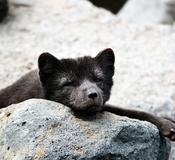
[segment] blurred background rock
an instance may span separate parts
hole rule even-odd
[[[172,24],[174,22],[175,18],[175,0],[134,0],[128,0],[128,1],[121,11],[118,16],[119,16],[120,19],[123,19],[129,22],[132,22],[141,24],[160,23]]]
[[[90,1],[95,5],[99,7],[102,7],[110,11],[115,14],[119,14],[117,16],[121,19],[130,22],[145,24],[156,23],[164,23],[171,24],[174,22],[175,18],[175,0],[88,0]]]

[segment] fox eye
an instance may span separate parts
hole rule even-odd
[[[102,82],[103,80],[103,79],[99,77],[95,77],[94,81],[95,79],[95,82]]]
[[[69,80],[71,81],[67,81],[62,84],[62,87],[73,86],[75,85],[75,81],[71,80],[73,81]]]

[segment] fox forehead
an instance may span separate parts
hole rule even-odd
[[[85,82],[88,82],[93,76],[99,78],[103,78],[103,75],[104,77],[102,70],[100,68],[96,68],[92,71],[94,72],[92,73],[87,74],[82,77],[80,78],[82,79],[78,79],[80,83],[80,85]],[[62,85],[67,82],[71,81],[75,79],[77,80],[77,76],[78,77],[80,76],[75,74],[76,73],[71,73],[71,72],[69,73],[63,73],[59,79],[57,79],[57,82],[61,85]]]
[[[103,78],[104,75],[102,71],[99,67],[96,67],[94,70],[94,74],[99,78]]]
[[[64,67],[66,73],[67,72],[72,73],[76,73],[88,71],[88,72],[94,70],[97,66],[96,62],[95,62],[94,58],[86,56],[84,57],[83,57],[75,59],[62,59],[61,61]]]
[[[82,80],[86,78],[88,79],[94,77],[94,76],[98,78],[103,78],[103,72],[102,68],[98,65],[94,59],[95,58],[87,57],[80,57],[82,58],[74,59],[62,59],[61,61],[63,65],[64,66],[62,71],[60,73],[59,71],[59,76],[61,79],[60,78],[60,83],[70,80],[77,79],[78,77],[78,80]]]

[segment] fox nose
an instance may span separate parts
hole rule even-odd
[[[97,98],[97,96],[98,96],[96,92],[91,92],[93,93],[88,94],[88,98],[93,99]]]

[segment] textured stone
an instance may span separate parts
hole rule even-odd
[[[170,149],[168,141],[160,138],[159,133],[155,126],[147,122],[143,122],[122,117],[117,116],[109,113],[100,113],[96,115],[86,117],[82,119],[82,116],[75,116],[73,112],[67,107],[57,103],[44,100],[37,100],[33,99],[9,107],[5,109],[0,110],[0,159],[6,160],[13,159],[23,160],[34,159],[50,160],[55,159],[59,160],[66,159],[82,159],[91,159],[96,160],[100,159],[133,160],[137,159],[138,160],[163,160],[167,159]]]

